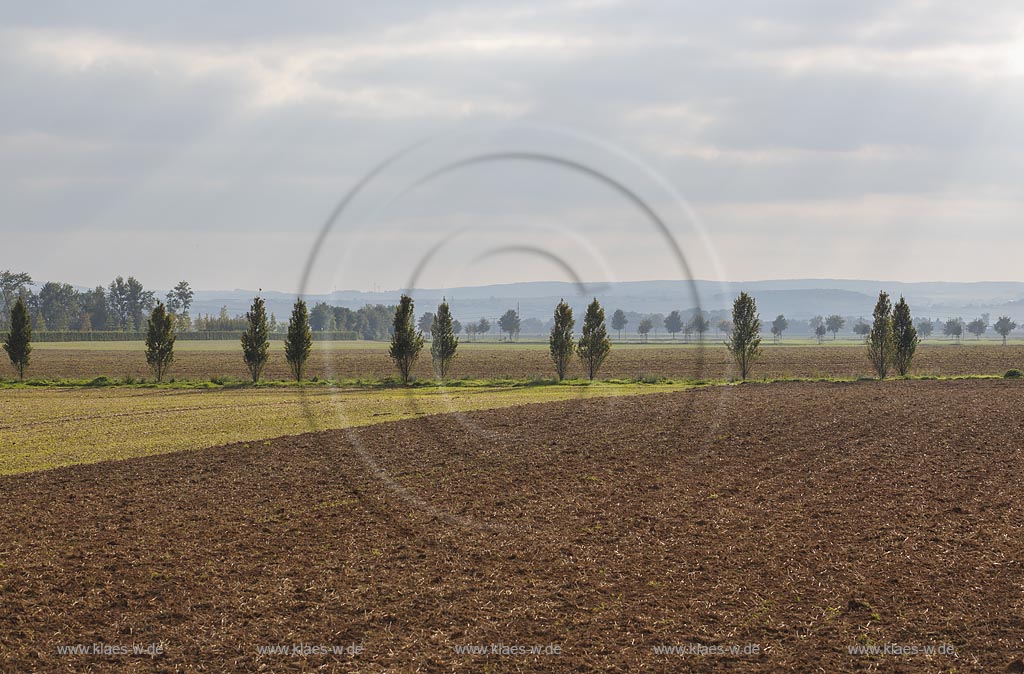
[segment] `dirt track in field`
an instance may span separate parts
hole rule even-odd
[[[682,379],[723,378],[737,374],[725,347],[717,344],[702,348],[614,346],[599,375],[604,378],[639,378],[654,376]],[[873,374],[863,346],[798,347],[768,346],[753,372],[754,378],[813,377],[854,378]],[[33,353],[29,376],[39,378],[150,377],[142,351],[39,350]],[[1024,369],[1024,346],[979,346],[927,345],[919,348],[911,374],[924,375],[1004,374],[1010,368]],[[456,360],[452,371],[454,378],[520,378],[554,376],[546,349],[507,348],[464,349]],[[393,364],[384,348],[349,348],[331,351],[314,349],[306,376],[336,379],[365,378],[374,380],[396,375]],[[170,375],[182,379],[206,379],[222,375],[244,380],[248,377],[239,352],[180,350]],[[272,350],[265,376],[270,379],[287,379],[291,376],[281,350]],[[429,353],[425,353],[415,368],[415,376],[426,380],[432,377]],[[584,377],[577,361],[572,362],[569,377]],[[0,370],[0,376],[15,376],[6,362]]]
[[[1024,427],[1020,424],[1024,386],[1012,381],[914,382],[756,385],[608,400],[566,402],[420,419],[336,432],[66,469],[0,479],[0,671],[687,671],[1002,671],[1024,655]],[[98,642],[116,646],[161,642],[159,657],[56,655],[57,646]],[[258,653],[260,645],[361,645],[361,655],[271,655]],[[955,655],[849,655],[849,646],[935,647],[951,643]],[[561,655],[463,655],[456,646],[560,646]],[[758,645],[758,655],[662,655],[653,647],[691,644],[693,649]]]

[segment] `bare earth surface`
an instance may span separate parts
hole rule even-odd
[[[717,342],[703,347],[614,345],[599,374],[603,378],[640,378],[653,376],[682,379],[721,378],[738,375],[726,348]],[[753,373],[754,378],[817,377],[853,378],[873,375],[864,346],[767,346]],[[40,348],[33,353],[29,376],[37,378],[151,377],[141,347],[131,351]],[[915,358],[911,375],[1003,374],[1010,368],[1024,369],[1024,346],[990,344],[978,345],[921,345]],[[555,376],[547,349],[542,345],[489,345],[483,349],[471,343],[460,351],[451,370],[453,378],[521,378]],[[335,379],[367,378],[380,379],[396,374],[384,344],[363,347],[346,345],[345,349],[323,350],[315,345],[306,376]],[[225,344],[226,351],[188,350],[189,342],[181,342],[170,375],[182,379],[206,380],[219,375],[245,380],[248,376],[239,350]],[[272,350],[265,376],[270,379],[287,379],[291,377],[280,347]],[[420,358],[413,373],[420,379],[432,378],[430,357]],[[569,378],[585,376],[576,358],[571,361]],[[0,365],[0,376],[12,378],[16,375],[5,358]]]
[[[402,421],[375,426],[0,478],[0,670],[16,672],[549,671],[807,671],[960,672],[1007,671],[1024,653],[1024,424],[1024,384],[1009,381],[754,385],[605,400],[573,401]],[[158,656],[56,654],[61,646],[95,643],[121,647],[161,645]],[[953,654],[850,655],[849,647],[894,645],[902,649],[951,646]],[[359,646],[359,654],[266,654],[261,646]],[[461,655],[459,648],[493,644],[499,653]],[[534,646],[561,654],[509,654],[509,649]],[[661,646],[681,646],[704,654],[660,654]],[[731,654],[730,648],[755,646],[757,654]]]

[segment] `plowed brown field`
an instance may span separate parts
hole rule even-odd
[[[614,346],[599,375],[604,378],[640,378],[650,376],[690,379],[723,378],[736,373],[726,349],[718,344],[703,348]],[[853,378],[873,374],[863,346],[792,347],[768,346],[753,372],[754,378],[815,377]],[[90,379],[96,377],[150,377],[142,350],[121,350],[46,349],[34,351],[29,376],[37,378]],[[1012,368],[1024,369],[1024,345],[947,346],[927,345],[919,348],[911,374],[926,375],[1002,374]],[[452,369],[455,378],[522,378],[554,376],[547,349],[515,345],[505,348],[495,345],[480,348],[471,344],[461,350]],[[322,350],[314,347],[307,376],[336,379],[366,378],[377,379],[395,375],[395,368],[384,347],[380,346]],[[183,379],[207,379],[215,376],[248,377],[239,351],[188,350],[187,343],[180,345],[171,376]],[[286,379],[291,377],[280,348],[273,350],[265,375],[268,379]],[[432,377],[429,352],[418,361],[414,374],[421,379]],[[575,358],[570,367],[569,377],[584,376]],[[6,361],[0,368],[0,376],[15,376]]]
[[[1024,654],[1024,426],[1020,423],[1024,385],[1013,381],[908,382],[752,385],[607,400],[575,401],[436,417],[189,452],[0,478],[0,669],[13,672],[542,671],[807,671],[960,672],[1005,671]],[[162,655],[57,655],[59,646],[100,643],[123,647],[160,643]],[[952,655],[850,655],[850,646],[902,648],[952,646]],[[262,645],[360,646],[360,654],[266,654]],[[562,654],[460,654],[462,646],[504,649],[557,645]],[[705,653],[664,655],[653,650],[667,644]],[[757,654],[729,654],[750,644]]]

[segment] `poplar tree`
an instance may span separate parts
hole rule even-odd
[[[403,294],[394,316],[392,340],[389,353],[399,370],[403,384],[407,384],[410,379],[411,370],[424,344],[422,333],[416,330],[414,311],[414,304],[412,298]]]
[[[269,342],[267,321],[264,300],[258,296],[253,301],[250,311],[246,313],[247,328],[241,337],[241,341],[244,360],[254,383],[258,383],[269,357]]]
[[[432,361],[435,372],[439,378],[443,380],[449,371],[450,365],[456,354],[458,342],[454,329],[452,316],[445,297],[438,307],[433,319],[431,330],[432,339],[431,348]]]
[[[729,350],[740,369],[741,378],[745,381],[753,365],[761,354],[760,345],[761,341],[760,334],[761,326],[755,300],[744,292],[741,292],[734,302],[732,317],[732,333],[726,344]]]
[[[605,312],[595,297],[588,307],[584,320],[581,337],[576,347],[577,353],[587,371],[589,379],[593,380],[603,362],[607,356],[611,347],[605,323]]]
[[[24,373],[30,362],[30,354],[32,350],[31,341],[31,322],[28,310],[23,298],[19,297],[10,311],[10,327],[3,346],[18,373],[20,381],[24,379]]]
[[[145,342],[146,346],[146,359],[149,366],[155,375],[158,383],[162,381],[174,360],[174,345],[176,338],[174,325],[175,321],[174,315],[167,312],[165,305],[161,302],[157,302],[148,320]]]
[[[910,368],[919,341],[917,330],[914,326],[909,307],[902,295],[894,308],[892,321],[894,349],[893,354],[893,364],[901,376],[906,376]]]
[[[868,357],[880,379],[885,379],[894,360],[895,350],[891,304],[888,294],[883,291],[879,295],[873,314],[873,323],[868,339]]]
[[[289,322],[284,346],[286,359],[297,381],[302,381],[304,369],[312,348],[312,339],[307,306],[303,299],[296,299]]]
[[[553,326],[550,333],[549,342],[550,354],[555,366],[557,376],[559,381],[563,380],[574,349],[573,331],[575,323],[571,307],[563,299],[555,308],[553,320]]]

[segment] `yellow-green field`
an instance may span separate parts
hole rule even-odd
[[[84,463],[201,448],[235,441],[253,441],[314,430],[349,427],[430,414],[496,408],[581,397],[599,397],[671,391],[686,388],[685,384],[622,384],[600,383],[532,386],[502,386],[492,385],[413,388],[372,388],[282,387],[197,390],[191,389],[114,387],[92,388],[25,388],[0,390],[0,406],[4,411],[0,426],[0,474],[11,474]]]

